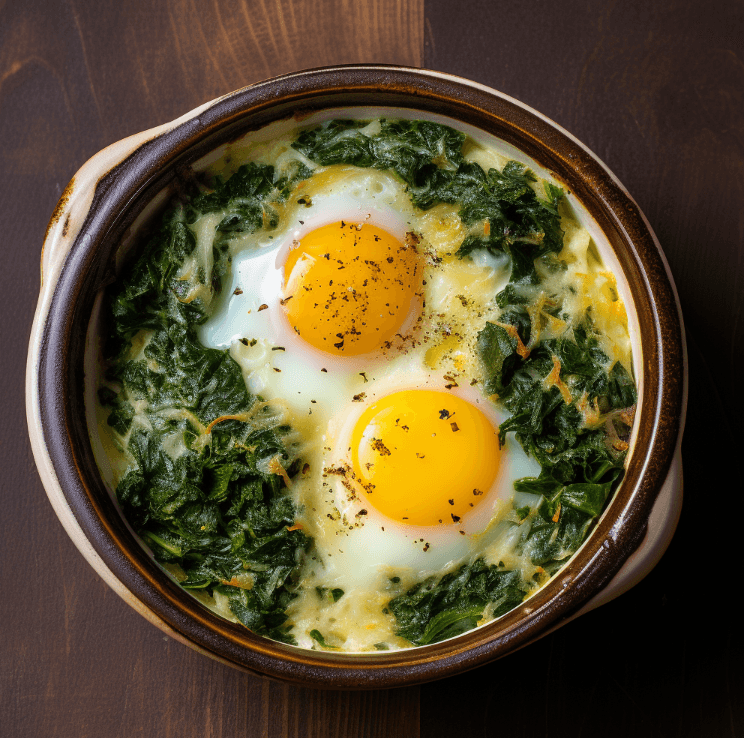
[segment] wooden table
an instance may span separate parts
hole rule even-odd
[[[3,404],[0,562],[3,641],[0,677],[0,733],[4,736],[406,736],[744,736],[743,629],[730,601],[741,577],[741,479],[744,341],[744,8],[740,2],[679,0],[563,3],[424,0],[222,1],[9,0],[0,4],[0,226],[2,305],[0,368]],[[23,394],[26,347],[38,288],[38,259],[46,223],[65,184],[88,157],[113,141],[176,117],[200,103],[260,79],[302,68],[345,62],[386,62],[428,67],[478,80],[530,104],[574,133],[603,159],[638,200],[663,245],[680,291],[688,332],[691,393],[684,446],[686,502],[678,533],[659,566],[632,592],[500,662],[443,682],[398,691],[361,693],[321,692],[270,683],[217,664],[164,637],[109,590],[76,551],[52,512],[37,476],[26,435]]]

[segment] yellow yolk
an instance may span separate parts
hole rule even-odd
[[[373,352],[389,344],[409,317],[420,282],[420,258],[414,246],[405,245],[384,230],[373,225],[339,222],[317,228],[304,236],[297,247],[291,250],[284,267],[285,285],[283,303],[286,316],[298,335],[315,348],[335,355],[356,356]]]
[[[406,390],[389,395],[374,403],[361,416],[353,429],[351,446],[353,471],[364,488],[369,503],[383,515],[405,524],[425,526],[457,524],[482,501],[493,484],[499,465],[500,452],[497,431],[481,411],[469,402],[446,392],[426,390]]]

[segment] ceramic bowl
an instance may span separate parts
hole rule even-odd
[[[41,292],[31,337],[27,373],[27,414],[34,455],[49,499],[70,536],[90,564],[123,599],[171,637],[237,668],[305,685],[339,688],[377,688],[416,684],[460,672],[504,656],[620,594],[641,579],[658,562],[676,526],[682,501],[680,446],[686,399],[686,368],[683,324],[674,285],[660,246],[637,204],[605,165],[579,141],[543,115],[494,90],[466,80],[436,72],[385,66],[347,66],[299,72],[248,87],[206,104],[172,122],[115,143],[86,162],[67,187],[50,221],[43,250]],[[95,463],[84,412],[86,388],[90,389],[91,343],[86,337],[100,289],[114,278],[117,262],[134,230],[171,190],[178,174],[248,131],[291,117],[305,121],[339,115],[365,116],[380,111],[389,116],[424,117],[447,122],[491,140],[561,182],[571,193],[571,200],[615,273],[628,310],[639,389],[639,408],[624,479],[586,543],[544,587],[507,615],[458,637],[433,645],[388,653],[348,654],[304,650],[264,639],[211,613],[181,588],[152,560],[122,519]]]

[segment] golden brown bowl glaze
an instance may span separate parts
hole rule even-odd
[[[669,471],[681,434],[685,402],[684,334],[676,294],[661,250],[638,206],[604,165],[573,137],[536,112],[488,88],[447,75],[399,67],[349,66],[313,70],[280,77],[236,92],[199,108],[138,145],[121,160],[108,156],[116,165],[91,184],[92,200],[80,223],[71,223],[65,208],[78,183],[72,182],[49,227],[57,234],[75,228],[61,268],[43,279],[53,281],[37,316],[29,361],[29,421],[37,461],[54,506],[67,528],[81,531],[85,541],[77,544],[99,572],[110,571],[116,586],[148,618],[193,647],[237,667],[299,684],[335,688],[378,688],[416,684],[454,674],[504,656],[568,621],[603,590],[644,540],[653,507]],[[642,365],[640,417],[624,480],[592,534],[575,556],[542,588],[519,607],[490,624],[435,645],[388,653],[352,654],[309,651],[264,639],[211,613],[163,573],[126,526],[103,483],[92,452],[83,408],[86,331],[97,292],[114,278],[114,260],[123,235],[148,202],[204,154],[250,130],[286,117],[320,109],[374,105],[409,109],[447,116],[485,131],[518,148],[554,174],[581,201],[607,237],[627,281],[638,320]],[[61,493],[55,502],[50,487]]]

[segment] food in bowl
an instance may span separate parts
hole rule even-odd
[[[263,636],[309,648],[364,652],[429,644],[464,632],[512,610],[543,585],[582,544],[622,476],[636,401],[627,319],[613,274],[606,268],[588,232],[578,223],[557,184],[539,180],[523,165],[447,126],[426,120],[337,120],[246,144],[213,164],[205,181],[196,177],[173,199],[139,255],[121,273],[109,296],[100,391],[99,464],[113,484],[124,515],[160,563],[187,589],[215,611]]]

